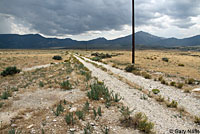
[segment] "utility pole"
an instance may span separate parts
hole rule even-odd
[[[135,24],[134,11],[135,7],[134,9],[134,0],[132,0],[132,64],[135,64]]]

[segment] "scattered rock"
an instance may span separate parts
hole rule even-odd
[[[54,119],[53,122],[56,122],[58,120]]]
[[[71,108],[69,112],[76,112],[78,110],[76,109],[78,108],[74,107],[72,108]]]
[[[199,92],[200,94],[200,88],[196,88],[191,91],[195,92]]]
[[[12,124],[11,127],[17,127],[17,124]]]
[[[70,128],[70,132],[73,132],[77,130],[74,128]]]
[[[29,129],[33,127],[35,125],[32,124],[28,126],[27,129]]]

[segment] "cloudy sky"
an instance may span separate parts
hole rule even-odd
[[[113,39],[131,34],[131,0],[0,0],[0,34],[11,33],[22,34],[39,33],[47,37],[53,37],[64,38],[68,37],[79,40],[87,40],[99,37],[104,37],[108,39]],[[135,0],[135,24],[136,31],[145,31],[158,36],[167,37],[174,37],[181,38],[188,37],[200,34],[200,0]]]

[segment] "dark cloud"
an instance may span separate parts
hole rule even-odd
[[[48,35],[78,34],[88,32],[86,31],[105,30],[112,30],[110,29],[121,30],[122,26],[127,24],[131,25],[131,1],[127,0],[114,0],[110,1],[106,0],[41,0],[17,0],[19,1],[13,0],[1,0],[0,5],[0,12],[3,13],[9,14],[18,19],[24,22],[31,24],[31,28],[43,34]]]
[[[90,31],[115,30],[121,30],[124,25],[131,25],[131,0],[0,0],[0,33],[11,30],[10,26],[11,21],[16,24],[20,24],[27,28],[31,30],[35,30],[45,35],[61,36],[67,34],[76,35]],[[163,27],[163,23],[156,20],[160,20],[164,15],[173,20],[171,24],[180,28],[188,28],[196,24],[191,20],[191,17],[195,17],[199,15],[200,11],[200,4],[199,0],[135,0],[135,7],[136,27],[145,26]],[[6,15],[12,17],[12,20],[4,16]]]

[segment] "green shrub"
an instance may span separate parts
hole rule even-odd
[[[75,113],[77,116],[79,120],[84,120],[84,115],[83,111],[76,111],[76,113]]]
[[[102,59],[102,58],[97,56],[92,58],[91,59],[91,60],[96,61],[101,61]]]
[[[171,82],[170,84],[171,86],[175,86],[176,84],[176,82]]]
[[[62,60],[62,57],[57,55],[55,57],[54,55],[52,59],[57,60]]]
[[[200,117],[195,116],[194,123],[195,123],[199,125],[200,125]]]
[[[39,85],[40,87],[44,87],[44,83],[41,81],[40,80]]]
[[[123,98],[121,97],[120,96],[120,95],[116,93],[117,94],[113,95],[113,98],[114,102],[118,102]]]
[[[8,97],[11,97],[11,93],[7,91],[4,91],[1,96],[1,99],[8,99]]]
[[[151,75],[145,72],[142,72],[142,76],[146,79],[151,79],[152,78]]]
[[[169,59],[165,57],[161,59],[163,60],[162,61],[168,62],[169,60]]]
[[[135,70],[138,71],[138,69],[133,65],[127,65],[129,66],[125,67],[125,71],[127,72],[131,72]]]
[[[161,81],[161,84],[166,84],[166,82],[163,78]]]
[[[162,75],[161,77],[158,78],[159,81],[162,81],[163,79]]]
[[[191,85],[192,84],[194,84],[195,80],[192,78],[188,79],[188,82],[187,83]]]
[[[73,125],[74,124],[74,120],[73,113],[69,113],[65,116],[65,120],[68,125],[72,124]]]
[[[184,64],[178,64],[178,66],[183,67],[184,67]]]
[[[181,89],[182,88],[184,84],[182,83],[178,83],[177,87]]]
[[[139,130],[149,134],[150,133],[152,133],[154,126],[154,124],[148,121],[148,119],[145,114],[141,113],[139,113],[135,114],[135,115],[132,120],[134,121],[132,121],[134,126],[135,126],[135,128],[139,129]]]
[[[174,100],[173,99],[171,103],[167,103],[167,107],[173,108],[177,108],[178,104],[179,103]]]
[[[70,83],[68,79],[67,81],[65,81],[60,84],[62,89],[68,90],[72,89],[72,85]]]
[[[93,130],[93,127],[88,123],[84,128],[84,134],[92,134]]]
[[[8,67],[2,72],[1,73],[2,76],[4,77],[9,75],[13,75],[19,73],[20,73],[21,70],[17,69],[14,65],[14,67]]]
[[[91,91],[88,91],[87,93],[87,97],[88,95],[89,99],[94,100],[99,100],[101,96],[102,97],[105,99],[107,99],[111,97],[111,93],[109,91],[107,87],[105,87],[104,83],[95,82],[97,83],[92,83],[94,84],[90,85]]]
[[[151,91],[155,94],[161,93],[160,92],[160,90],[158,89],[154,89]]]
[[[96,118],[97,114],[96,110],[93,108],[94,120]]]

